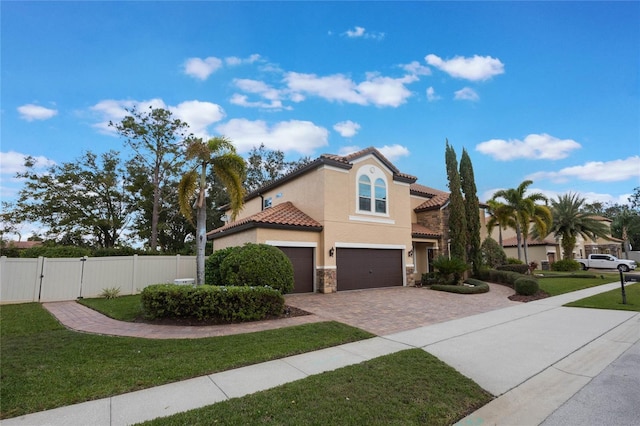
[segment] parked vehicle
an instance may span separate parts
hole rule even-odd
[[[574,259],[582,265],[582,269],[586,270],[590,268],[603,269],[617,269],[623,272],[627,272],[631,270],[635,270],[637,266],[636,262],[632,260],[620,259],[608,254],[590,254],[587,259]]]

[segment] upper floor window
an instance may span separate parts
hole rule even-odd
[[[374,167],[370,167],[364,166],[364,173],[360,172],[358,179],[358,212],[368,212],[380,214],[387,214],[387,185],[385,179],[378,175],[382,175],[381,171]]]

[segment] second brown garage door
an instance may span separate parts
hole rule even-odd
[[[396,286],[403,286],[402,258],[402,250],[388,249],[367,249],[337,248],[337,291],[347,290]]]
[[[294,288],[293,293],[300,293],[313,292],[314,264],[313,253],[314,249],[309,247],[277,247],[287,255],[291,261],[294,271]]]

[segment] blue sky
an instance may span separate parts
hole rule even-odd
[[[327,153],[344,154],[373,145],[382,151],[402,172],[415,175],[423,185],[447,190],[444,155],[446,137],[460,156],[464,147],[471,155],[480,199],[487,200],[497,189],[515,187],[527,178],[535,181],[531,188],[551,197],[573,191],[592,201],[623,202],[640,182],[640,2],[226,2],[1,2],[1,115],[0,192],[3,200],[12,200],[21,184],[12,178],[26,154],[39,158],[41,166],[75,160],[85,151],[124,150],[123,143],[105,123],[122,119],[125,107],[163,106],[190,124],[198,136],[227,135],[243,154],[260,143],[284,151],[290,160]]]

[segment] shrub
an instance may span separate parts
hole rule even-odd
[[[464,283],[469,285],[432,285],[430,289],[434,290],[442,291],[461,294],[477,294],[489,292],[490,288],[486,282],[471,278],[467,279]]]
[[[439,282],[439,278],[437,273],[435,272],[429,272],[427,273],[423,273],[421,279],[421,284],[424,285],[429,285],[436,284]]]
[[[581,269],[581,264],[573,259],[562,259],[564,260],[557,261],[551,264],[551,270],[556,271],[575,271]]]
[[[514,287],[516,294],[528,296],[533,295],[537,293],[539,289],[539,285],[536,279],[531,277],[521,277],[516,280]]]
[[[141,301],[145,315],[149,318],[190,318],[200,320],[211,320],[219,322],[249,321],[260,320],[272,315],[280,315],[284,308],[284,296],[278,291],[269,287],[229,286],[212,286],[208,285],[194,286],[185,286],[170,284],[159,284],[146,287],[141,294]]]
[[[525,274],[529,272],[529,266],[525,264],[521,263],[522,264],[511,264],[501,265],[496,268],[498,270],[502,270],[507,271],[516,272],[520,274]]]
[[[434,260],[433,265],[444,281],[454,285],[460,282],[465,271],[469,270],[469,266],[462,260],[455,257],[440,256]]]
[[[294,286],[293,267],[288,257],[278,248],[269,245],[248,243],[236,250],[231,251],[222,262],[220,268],[222,280],[226,285],[237,286],[252,286],[256,287],[269,286],[285,294],[291,292]]]
[[[487,237],[483,242],[481,246],[481,251],[483,262],[483,264],[489,266],[490,268],[494,268],[499,265],[507,264],[507,258],[506,254],[501,246],[494,240],[490,237]]]
[[[103,289],[101,294],[99,296],[104,298],[107,299],[113,299],[117,298],[120,294],[121,290],[120,287],[110,287],[112,288],[107,288]]]
[[[205,263],[205,283],[212,285],[222,285],[226,284],[223,279],[220,269],[222,263],[227,256],[234,251],[240,249],[241,247],[234,246],[214,251],[207,259]]]
[[[100,248],[94,250],[92,256],[99,257],[124,256],[132,256],[138,254],[146,254],[144,251],[135,249],[130,247],[120,247],[116,248]]]
[[[56,258],[71,258],[89,256],[91,253],[89,249],[80,247],[70,246],[37,246],[28,249],[21,252],[21,257],[26,258],[35,258],[39,257]]]
[[[517,265],[519,264],[523,264],[524,262],[519,259],[515,258],[507,258],[507,264]]]
[[[490,269],[488,270],[481,270],[478,278],[484,281],[508,285],[508,286],[513,287],[517,279],[522,277],[525,275],[515,272],[503,270]]]

